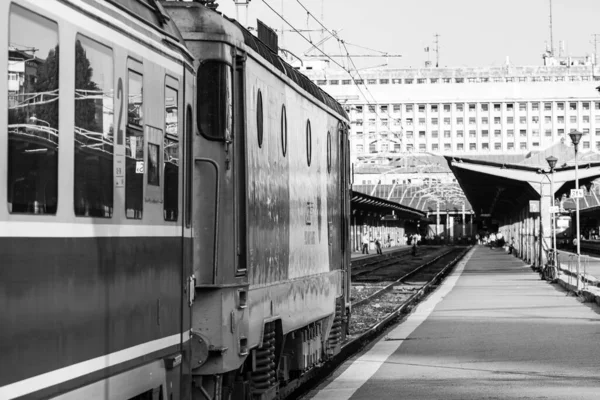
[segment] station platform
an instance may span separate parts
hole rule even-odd
[[[377,256],[376,250],[369,250],[369,254],[364,254],[359,251],[351,253],[351,260],[353,261],[372,257]],[[389,253],[393,253],[401,250],[410,249],[411,245],[397,245],[399,246],[383,247],[382,250],[383,254]]]
[[[421,399],[517,399],[532,398],[555,399],[599,399],[600,379],[597,372],[600,349],[598,342],[600,331],[600,308],[594,303],[584,303],[561,286],[544,281],[523,261],[499,248],[492,249],[479,245],[472,248],[440,286],[412,311],[402,323],[389,330],[384,337],[344,364],[314,390],[303,398],[332,400],[400,398],[416,400]]]

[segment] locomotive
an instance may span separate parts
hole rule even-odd
[[[0,399],[24,398],[91,399],[272,399],[293,388],[296,380],[339,351],[350,318],[349,219],[350,195],[348,117],[342,106],[278,56],[273,32],[260,24],[259,38],[234,21],[198,3],[143,0],[8,0],[0,3],[1,42],[6,81],[0,82],[0,138],[0,240]]]

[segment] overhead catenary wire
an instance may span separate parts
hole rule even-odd
[[[261,1],[274,13],[280,18],[295,32],[333,63],[339,67],[348,74],[364,99],[368,102],[371,102],[360,86],[351,72],[350,68],[346,68],[327,54],[304,35],[295,27],[282,15],[273,8],[266,0]],[[307,13],[307,15],[311,17],[320,25],[343,46],[346,52],[346,57],[352,65],[363,85],[370,96],[374,106],[378,103],[374,95],[370,91],[366,85],[364,80],[358,71],[356,65],[352,59],[346,45],[345,41],[339,38],[336,33],[335,33],[323,24],[298,0],[297,1]],[[382,116],[375,107],[375,114],[382,120]],[[388,120],[394,120],[394,118],[387,112],[386,112]]]

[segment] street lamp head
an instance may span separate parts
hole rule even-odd
[[[569,135],[574,146],[577,147],[577,146],[580,141],[582,134],[581,132],[574,130],[569,133]]]
[[[550,156],[546,158],[546,160],[551,170],[555,170],[554,169],[556,165],[558,160],[557,158],[553,156]]]

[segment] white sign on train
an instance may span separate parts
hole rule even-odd
[[[559,213],[560,213],[560,207],[558,206],[550,206],[550,213],[554,214]]]
[[[584,197],[583,190],[584,189],[571,189],[570,192],[570,198],[582,198]]]

